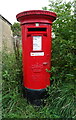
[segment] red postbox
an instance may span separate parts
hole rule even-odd
[[[53,12],[41,10],[31,10],[29,11],[25,11],[18,14],[17,15],[16,17],[19,22],[21,23],[22,35],[22,46],[23,64],[23,83],[24,87],[28,90],[26,91],[31,91],[31,94],[28,96],[32,95],[33,92],[35,97],[35,92],[37,97],[43,92],[41,91],[45,91],[45,88],[50,85],[50,74],[46,71],[51,69],[51,56],[52,42],[51,33],[52,27],[52,23],[56,18],[56,14]],[[30,92],[28,92],[29,95]],[[38,94],[39,92],[39,95]]]

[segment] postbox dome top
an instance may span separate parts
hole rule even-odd
[[[40,22],[47,23],[51,23],[55,20],[57,16],[56,13],[50,11],[44,10],[28,10],[30,11],[25,11],[20,13],[16,15],[17,20],[20,22],[22,23],[20,24],[26,23],[28,23],[31,22],[29,23],[34,22]]]

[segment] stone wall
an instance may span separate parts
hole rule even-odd
[[[9,53],[10,52],[14,52],[13,41],[13,37],[11,29],[11,23],[7,20],[1,15],[0,16],[0,51],[3,50],[1,51],[5,51]]]

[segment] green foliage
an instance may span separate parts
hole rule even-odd
[[[2,88],[3,92],[3,96],[2,94],[3,98],[2,96],[3,100],[3,107],[4,109],[3,110],[5,114],[8,110],[9,112],[9,109],[13,109],[12,108],[15,103],[15,99],[17,99],[17,96],[21,93],[19,92],[21,88],[21,83],[20,85],[22,74],[21,67],[22,69],[21,64],[18,64],[22,61],[16,61],[15,56],[14,54],[7,54],[3,53],[2,59],[3,57],[2,62],[3,60],[2,69],[3,69],[2,73],[2,77],[3,85],[2,86],[3,90]],[[19,62],[19,63],[16,63],[18,62]]]
[[[13,36],[17,36],[20,37],[21,35],[21,29],[20,24],[15,22],[12,26],[11,28],[13,32]]]
[[[55,35],[55,38],[53,38],[52,43],[52,51],[53,49],[52,56],[52,68],[49,72],[52,74],[50,79],[51,79],[52,84],[51,87],[48,88],[49,94],[50,95],[48,99],[47,98],[48,107],[49,105],[50,109],[54,109],[58,114],[60,116],[63,118],[76,118],[76,109],[75,111],[76,105],[76,91],[75,87],[76,83],[76,42],[75,35],[76,37],[75,24],[75,16],[73,12],[73,9],[74,3],[68,2],[66,3],[65,1],[64,3],[61,1],[54,1],[50,0],[50,5],[49,3],[50,9],[48,9],[56,13],[57,13],[57,19],[53,24],[53,31]]]
[[[75,111],[76,105],[76,93],[75,86],[74,82],[70,81],[72,82],[64,82],[63,84],[63,81],[61,85],[60,83],[59,86],[57,84],[53,84],[52,86],[48,88],[48,91],[50,95],[47,100],[48,105],[50,109],[48,110],[52,109],[55,110],[56,113],[60,116],[62,117],[60,118],[65,118],[63,117],[68,118],[76,118],[76,109]]]
[[[50,4],[50,8],[52,6],[54,8],[54,12],[57,12],[58,18],[54,23],[53,26],[53,32],[55,33],[55,37],[52,42],[53,46],[52,63],[56,70],[54,74],[53,75],[55,74],[57,80],[66,81],[71,80],[75,81],[76,77],[75,79],[76,72],[75,67],[76,69],[76,44],[75,37],[74,37],[76,33],[73,28],[74,28],[75,22],[75,20],[73,12],[71,7],[73,6],[73,3],[69,2],[68,3],[56,2],[52,2],[52,4]],[[69,73],[69,77],[68,75]]]

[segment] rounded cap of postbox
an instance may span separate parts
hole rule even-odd
[[[50,23],[50,24],[55,20],[57,16],[56,13],[44,10],[28,10],[30,11],[25,11],[20,13],[16,15],[17,20],[22,24],[29,23],[35,23],[33,22],[37,23],[35,22],[44,23]]]

